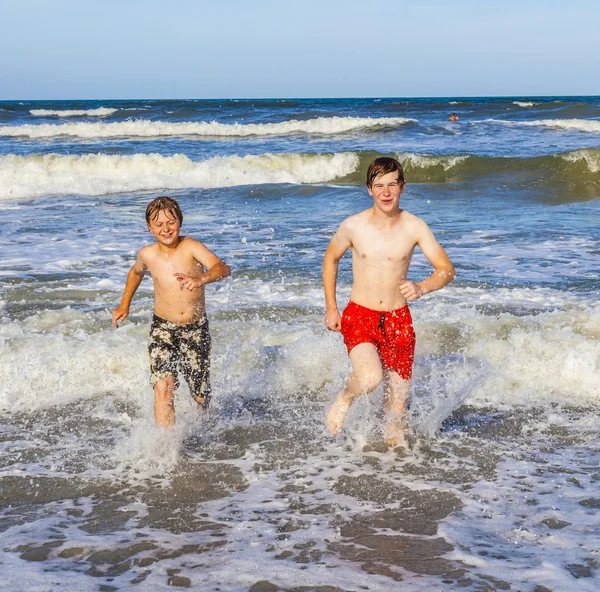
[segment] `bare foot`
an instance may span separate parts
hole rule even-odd
[[[406,439],[404,434],[400,434],[402,435],[390,436],[389,435],[383,440],[388,447],[393,448],[399,447],[406,448],[407,444]]]
[[[350,407],[352,400],[344,397],[342,393],[339,393],[330,408],[327,415],[327,426],[330,432],[335,435],[343,428],[344,421]]]
[[[208,406],[209,401],[208,397],[204,396],[193,396],[193,398],[198,405],[204,409],[206,409]]]
[[[403,413],[400,417],[389,418],[384,439],[385,444],[390,447],[396,447],[400,446],[405,448],[407,447],[406,436],[406,421]]]

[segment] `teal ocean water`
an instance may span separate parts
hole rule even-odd
[[[0,553],[0,589],[11,591],[165,590],[174,587],[230,592],[321,591],[596,591],[600,584],[600,416],[600,97],[497,98],[0,102]],[[344,432],[333,439],[326,431],[323,416],[350,367],[340,336],[325,331],[320,277],[322,256],[330,238],[342,219],[371,205],[363,182],[367,165],[378,155],[394,155],[404,163],[408,185],[401,206],[427,221],[457,267],[455,283],[410,305],[418,338],[410,409],[411,447],[404,452],[389,450],[382,443],[382,393],[376,392],[354,405]],[[204,242],[231,265],[233,277],[206,289],[213,339],[213,401],[209,414],[199,417],[184,386],[177,394],[177,432],[168,435],[154,428],[146,344],[152,308],[152,280],[145,279],[133,303],[131,316],[117,332],[109,321],[137,249],[151,241],[143,220],[146,203],[161,193],[177,197],[185,214],[183,232]],[[351,279],[349,256],[340,265],[339,303],[348,299]],[[415,255],[409,278],[417,280],[430,273],[421,253]]]

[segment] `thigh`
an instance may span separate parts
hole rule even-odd
[[[352,366],[353,373],[359,376],[364,377],[370,376],[381,381],[383,374],[383,369],[381,360],[376,346],[371,343],[361,343],[353,348],[350,352],[349,355]]]
[[[352,302],[350,302],[344,311],[342,316],[340,329],[349,355],[357,346],[369,343],[375,345],[377,341],[376,330],[378,318],[378,314]]]
[[[164,323],[158,322],[154,322],[151,327],[148,346],[148,350],[153,384],[169,375],[173,375],[177,385],[177,339],[173,332]]]
[[[392,318],[386,322],[385,329],[385,337],[380,345],[380,352],[384,367],[394,373],[399,375],[404,380],[409,381],[412,375],[412,369],[414,361],[414,357],[416,341],[415,334],[409,312],[401,318]]]
[[[210,391],[210,362],[211,340],[210,334],[208,330],[208,323],[206,320],[201,326],[182,334],[180,341],[180,366],[193,397],[205,397],[209,395]]]

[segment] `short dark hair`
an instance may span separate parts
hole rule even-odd
[[[403,169],[401,164],[396,159],[389,157],[381,157],[374,160],[368,167],[366,178],[366,184],[369,189],[371,188],[373,183],[377,177],[393,172],[398,171],[398,181],[401,185],[405,182]]]
[[[165,196],[159,196],[152,201],[146,208],[146,221],[148,224],[158,216],[161,211],[165,211],[179,220],[180,224],[183,222],[183,215],[179,205],[175,199]]]

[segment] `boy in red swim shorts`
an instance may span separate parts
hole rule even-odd
[[[347,413],[355,397],[374,391],[383,381],[384,387],[384,407],[387,418],[385,441],[390,446],[404,445],[407,403],[414,356],[415,338],[411,316],[407,303],[449,284],[455,277],[454,266],[426,223],[398,206],[406,185],[402,167],[396,159],[383,157],[372,162],[367,172],[366,186],[373,201],[372,207],[343,221],[330,243],[324,257],[323,274],[326,308],[325,324],[329,330],[341,332],[349,354],[352,370],[344,389],[339,392],[327,415],[327,427],[333,435],[342,429]],[[340,316],[336,299],[337,272],[340,259],[351,247],[352,253],[353,284],[348,306]],[[417,283],[406,279],[414,249],[417,244],[435,270],[429,277]]]

